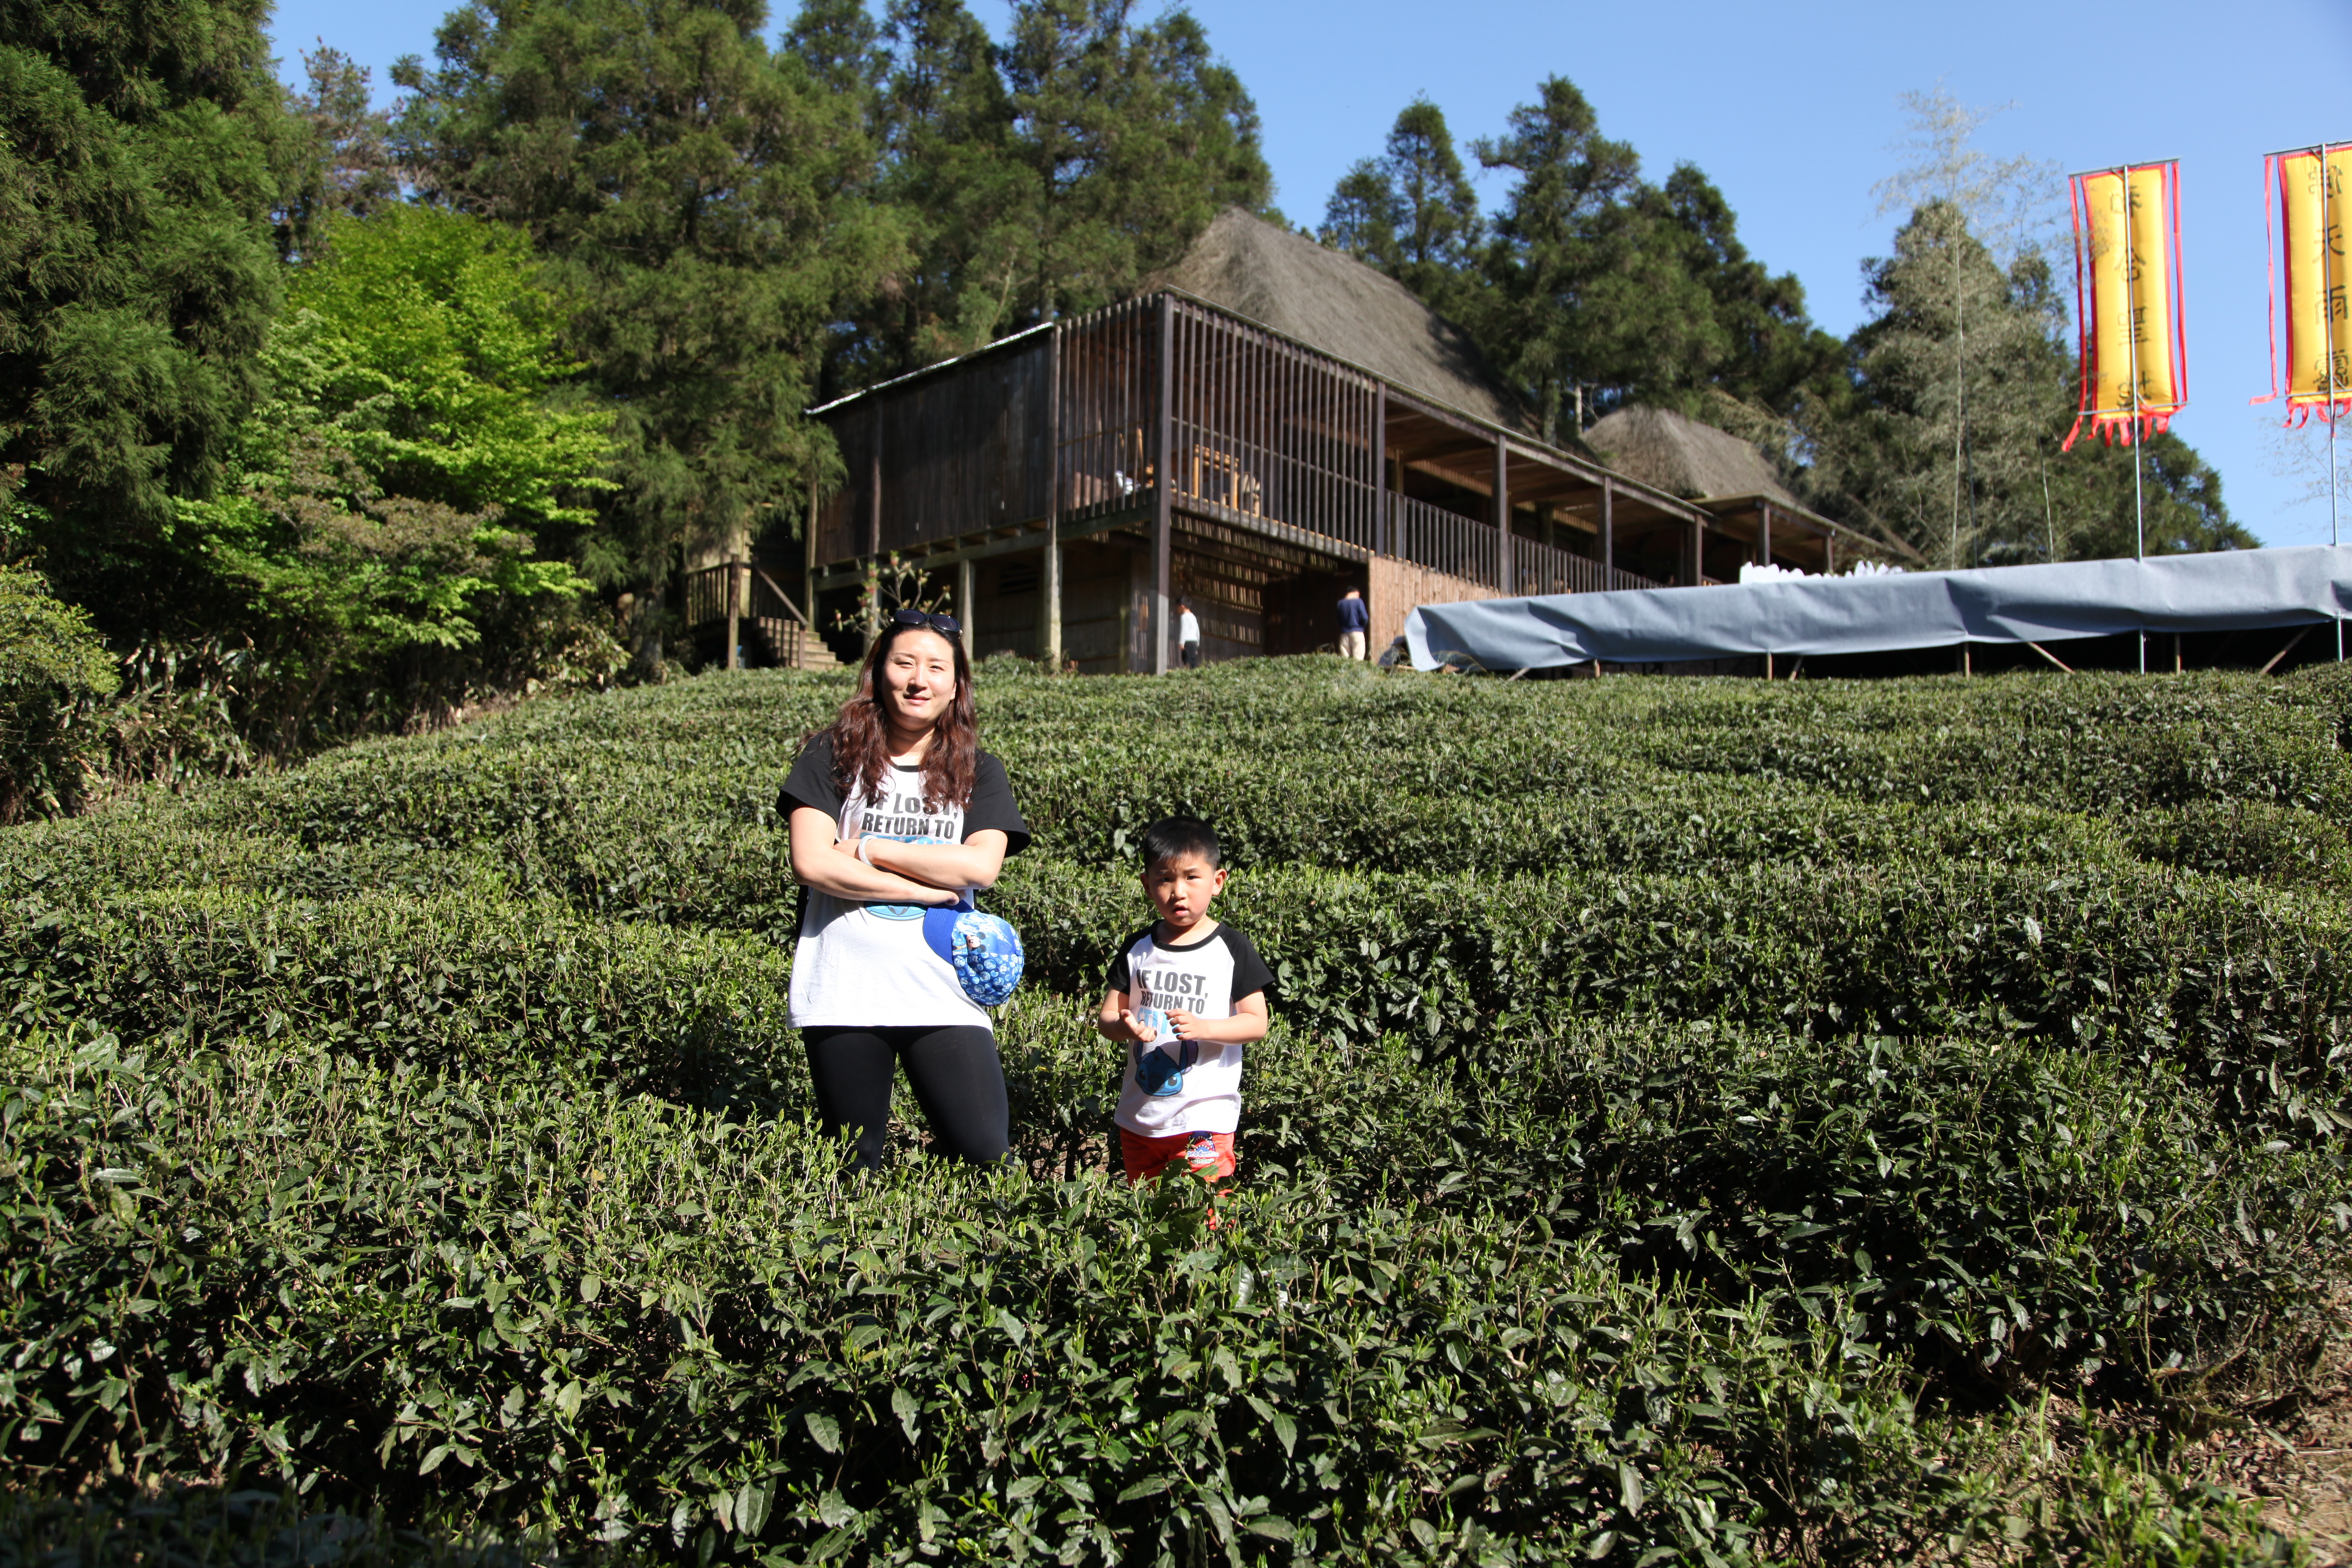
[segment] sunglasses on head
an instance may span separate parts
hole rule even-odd
[[[924,626],[951,637],[961,633],[961,623],[952,616],[908,608],[899,608],[893,612],[892,620],[895,625],[911,626]]]

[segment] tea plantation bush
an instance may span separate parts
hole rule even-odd
[[[21,1478],[7,1532],[80,1558],[603,1558],[770,1562],[2293,1562],[2245,1502],[2179,1479],[2168,1444],[2295,1386],[2335,1331],[2352,1227],[2346,1047],[2352,1040],[2352,683],[2333,668],[2288,680],[2025,677],[1867,685],[1619,680],[1538,686],[1380,676],[1328,661],[1283,661],[1151,680],[1076,681],[990,667],[982,714],[1039,835],[990,900],[1027,939],[1033,980],[1002,1016],[1018,1167],[983,1175],[927,1163],[911,1127],[886,1179],[851,1180],[816,1134],[784,1005],[793,902],[774,793],[802,736],[841,700],[840,679],[753,673],[538,707],[448,734],[353,748],[287,773],[0,833],[0,1203],[9,1211],[0,1428]],[[1252,1057],[1241,1189],[1213,1229],[1191,1194],[1131,1194],[1108,1173],[1118,1060],[1085,1026],[1111,942],[1143,917],[1130,858],[1142,825],[1181,808],[1218,822],[1236,872],[1222,908],[1275,964],[1276,1031]]]

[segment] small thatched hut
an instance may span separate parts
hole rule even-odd
[[[813,496],[803,560],[712,567],[692,602],[772,623],[830,619],[868,589],[870,564],[892,553],[952,584],[974,654],[1009,650],[1100,671],[1167,668],[1175,601],[1185,598],[1201,620],[1209,658],[1301,651],[1336,642],[1335,604],[1345,586],[1364,589],[1382,643],[1416,604],[1502,595],[1647,588],[1721,579],[1759,555],[1819,570],[1838,548],[1832,526],[1762,489],[1728,510],[1607,467],[1588,448],[1549,446],[1528,432],[1515,397],[1462,333],[1389,278],[1244,213],[1224,213],[1181,261],[1133,300],[1084,318],[1056,321],[815,410],[839,444],[848,479],[835,494]]]
[[[1766,457],[1750,443],[1668,409],[1635,405],[1612,413],[1587,427],[1583,442],[1619,473],[1692,500],[1762,496],[1792,509],[1801,504],[1782,484]]]

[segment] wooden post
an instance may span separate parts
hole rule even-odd
[[[803,610],[808,622],[793,633],[793,661],[795,668],[805,668],[811,645],[816,635],[817,608],[815,581],[817,563],[816,531],[818,513],[818,490],[816,477],[812,473],[809,489],[809,502],[803,545]]]
[[[1510,508],[1507,476],[1507,450],[1506,438],[1498,436],[1494,444],[1492,476],[1494,517],[1497,531],[1496,585],[1505,596],[1516,595],[1517,587],[1514,576]]]
[[[2182,634],[2176,632],[2172,637],[2174,673],[2179,674],[2183,672]]]
[[[1833,534],[1824,534],[1823,539],[1823,575],[1835,575],[1835,542]]]
[[[1693,517],[1690,529],[1690,586],[1703,585],[1705,581],[1705,566],[1704,545],[1705,527],[1703,513]]]
[[[740,646],[740,571],[739,563],[730,555],[725,563],[727,602],[725,631],[727,640],[724,668],[730,671],[742,668]]]
[[[1064,664],[1061,606],[1062,554],[1058,536],[1058,513],[1061,496],[1060,438],[1061,411],[1061,324],[1056,321],[1048,336],[1048,436],[1049,463],[1045,535],[1040,570],[1039,642],[1047,672],[1059,673]]]
[[[875,400],[868,479],[867,557],[877,573],[881,550],[882,400],[877,396]],[[878,585],[869,584],[863,609],[862,647],[869,651],[878,637],[879,607]]]
[[[1604,587],[1609,584],[1608,574],[1613,571],[1613,487],[1605,478],[1602,482],[1600,529],[1600,557],[1604,575]]]
[[[961,640],[968,662],[977,660],[976,636],[976,576],[975,563],[968,557],[957,563],[957,593],[958,618],[961,626]]]
[[[1389,553],[1400,559],[1407,559],[1409,555],[1406,540],[1406,522],[1402,504],[1404,497],[1404,462],[1402,454],[1391,454],[1389,459],[1391,473],[1388,497],[1383,503],[1388,521]]]
[[[1771,510],[1769,501],[1759,501],[1759,517],[1758,563],[1761,565],[1769,565],[1771,562]]]
[[[1150,669],[1155,676],[1167,673],[1169,659],[1167,627],[1172,569],[1172,513],[1174,448],[1172,426],[1174,317],[1174,296],[1163,292],[1160,299],[1158,395],[1155,417],[1157,447],[1152,545],[1152,585],[1143,631],[1150,642]]]
[[[1374,386],[1370,443],[1371,500],[1373,510],[1370,538],[1374,554],[1393,553],[1389,545],[1388,531],[1390,510],[1385,493],[1387,463],[1385,444],[1386,391],[1385,382],[1375,382]]]
[[[868,498],[868,552],[878,556],[881,551],[882,477],[882,400],[878,395],[875,401],[869,457]]]

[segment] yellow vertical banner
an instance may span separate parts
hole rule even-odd
[[[2131,236],[2129,288],[2132,303],[2134,355],[2139,405],[2171,412],[2185,403],[2185,387],[2175,384],[2172,283],[2176,276],[2169,228],[2168,165],[2134,169],[2128,179]]]
[[[2305,149],[2274,155],[2285,326],[2286,363],[2284,387],[2291,423],[2301,423],[2315,412],[2326,419],[2352,400],[2352,304],[2347,304],[2347,196],[2352,196],[2352,144]]]
[[[2127,239],[2125,180],[2119,171],[2079,176],[2081,220],[2088,234],[2084,262],[2088,273],[2088,294],[2082,310],[2088,323],[2089,353],[2084,366],[2087,393],[2078,414],[2094,416],[2127,410],[2131,405],[2128,291],[2126,274]]]
[[[2165,162],[2077,174],[2073,181],[2082,374],[2077,421],[2063,444],[2070,449],[2086,418],[2102,439],[2133,441],[2148,431],[2162,432],[2188,400],[2179,258],[2178,164]]]

